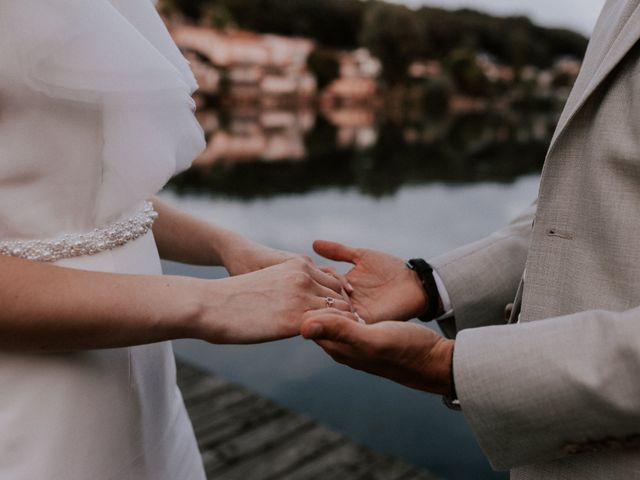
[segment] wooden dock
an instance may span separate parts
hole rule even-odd
[[[289,410],[212,374],[200,370],[182,361],[178,361],[178,383],[182,391],[189,414],[192,420],[209,479],[226,480],[435,480],[433,476],[394,458],[377,453],[355,444],[344,436],[329,429],[302,415]]]

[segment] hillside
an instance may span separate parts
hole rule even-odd
[[[525,17],[498,17],[472,10],[447,10],[429,7],[412,10],[405,7],[375,0],[162,0],[160,4],[165,11],[179,13],[193,20],[207,18],[209,22],[217,26],[233,25],[258,32],[266,32],[310,37],[326,48],[341,48],[368,47],[384,62],[387,71],[401,68],[417,57],[444,60],[453,52],[462,49],[491,54],[499,61],[517,68],[526,65],[548,68],[558,57],[567,56],[582,58],[588,41],[579,33],[564,29],[540,27]]]

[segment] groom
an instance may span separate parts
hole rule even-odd
[[[598,21],[579,76],[559,122],[545,162],[537,203],[510,225],[483,240],[427,262],[414,261],[409,269],[404,261],[384,253],[327,242],[315,242],[315,251],[328,258],[355,264],[347,277],[354,288],[353,304],[369,325],[362,325],[332,311],[310,313],[302,328],[303,335],[314,340],[338,361],[421,390],[444,395],[449,405],[461,408],[495,469],[511,469],[513,479],[640,479],[640,0],[608,0]],[[448,339],[418,324],[387,321],[437,318]]]

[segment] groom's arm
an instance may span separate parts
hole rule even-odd
[[[431,329],[414,323],[384,322],[366,326],[329,311],[309,312],[302,328],[303,336],[315,341],[337,361],[417,389],[439,394],[451,392],[452,378],[464,414],[493,466],[498,469],[511,469],[577,455],[609,451],[619,451],[618,459],[625,455],[636,459],[640,441],[640,384],[637,377],[640,370],[640,306],[625,312],[589,311],[522,324],[483,327],[463,330],[455,341],[442,339]]]
[[[461,332],[456,339],[453,362],[457,394],[464,413],[492,465],[499,469],[509,469],[569,456],[615,450],[636,455],[640,446],[640,383],[637,378],[640,367],[640,306],[624,312],[590,311],[528,323],[472,329]]]
[[[481,240],[460,248],[429,261],[441,279],[450,301],[454,317],[445,319],[439,322],[442,329],[447,336],[454,337],[462,329],[504,323],[504,310],[506,305],[514,299],[518,285],[523,273],[530,241],[532,224],[537,206],[535,202],[531,206],[504,228]]]

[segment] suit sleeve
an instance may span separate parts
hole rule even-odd
[[[531,228],[536,208],[535,203],[507,226],[484,239],[430,260],[431,264],[439,275],[449,295],[454,316],[439,322],[444,333],[451,338],[463,329],[504,323],[504,306],[513,300],[524,269],[531,236]]]
[[[458,335],[454,353],[454,372],[458,397],[465,415],[493,466],[498,469],[508,469],[584,453],[640,446],[640,383],[637,376],[640,371],[640,306],[624,312],[588,311],[529,323],[488,327],[465,330]]]

